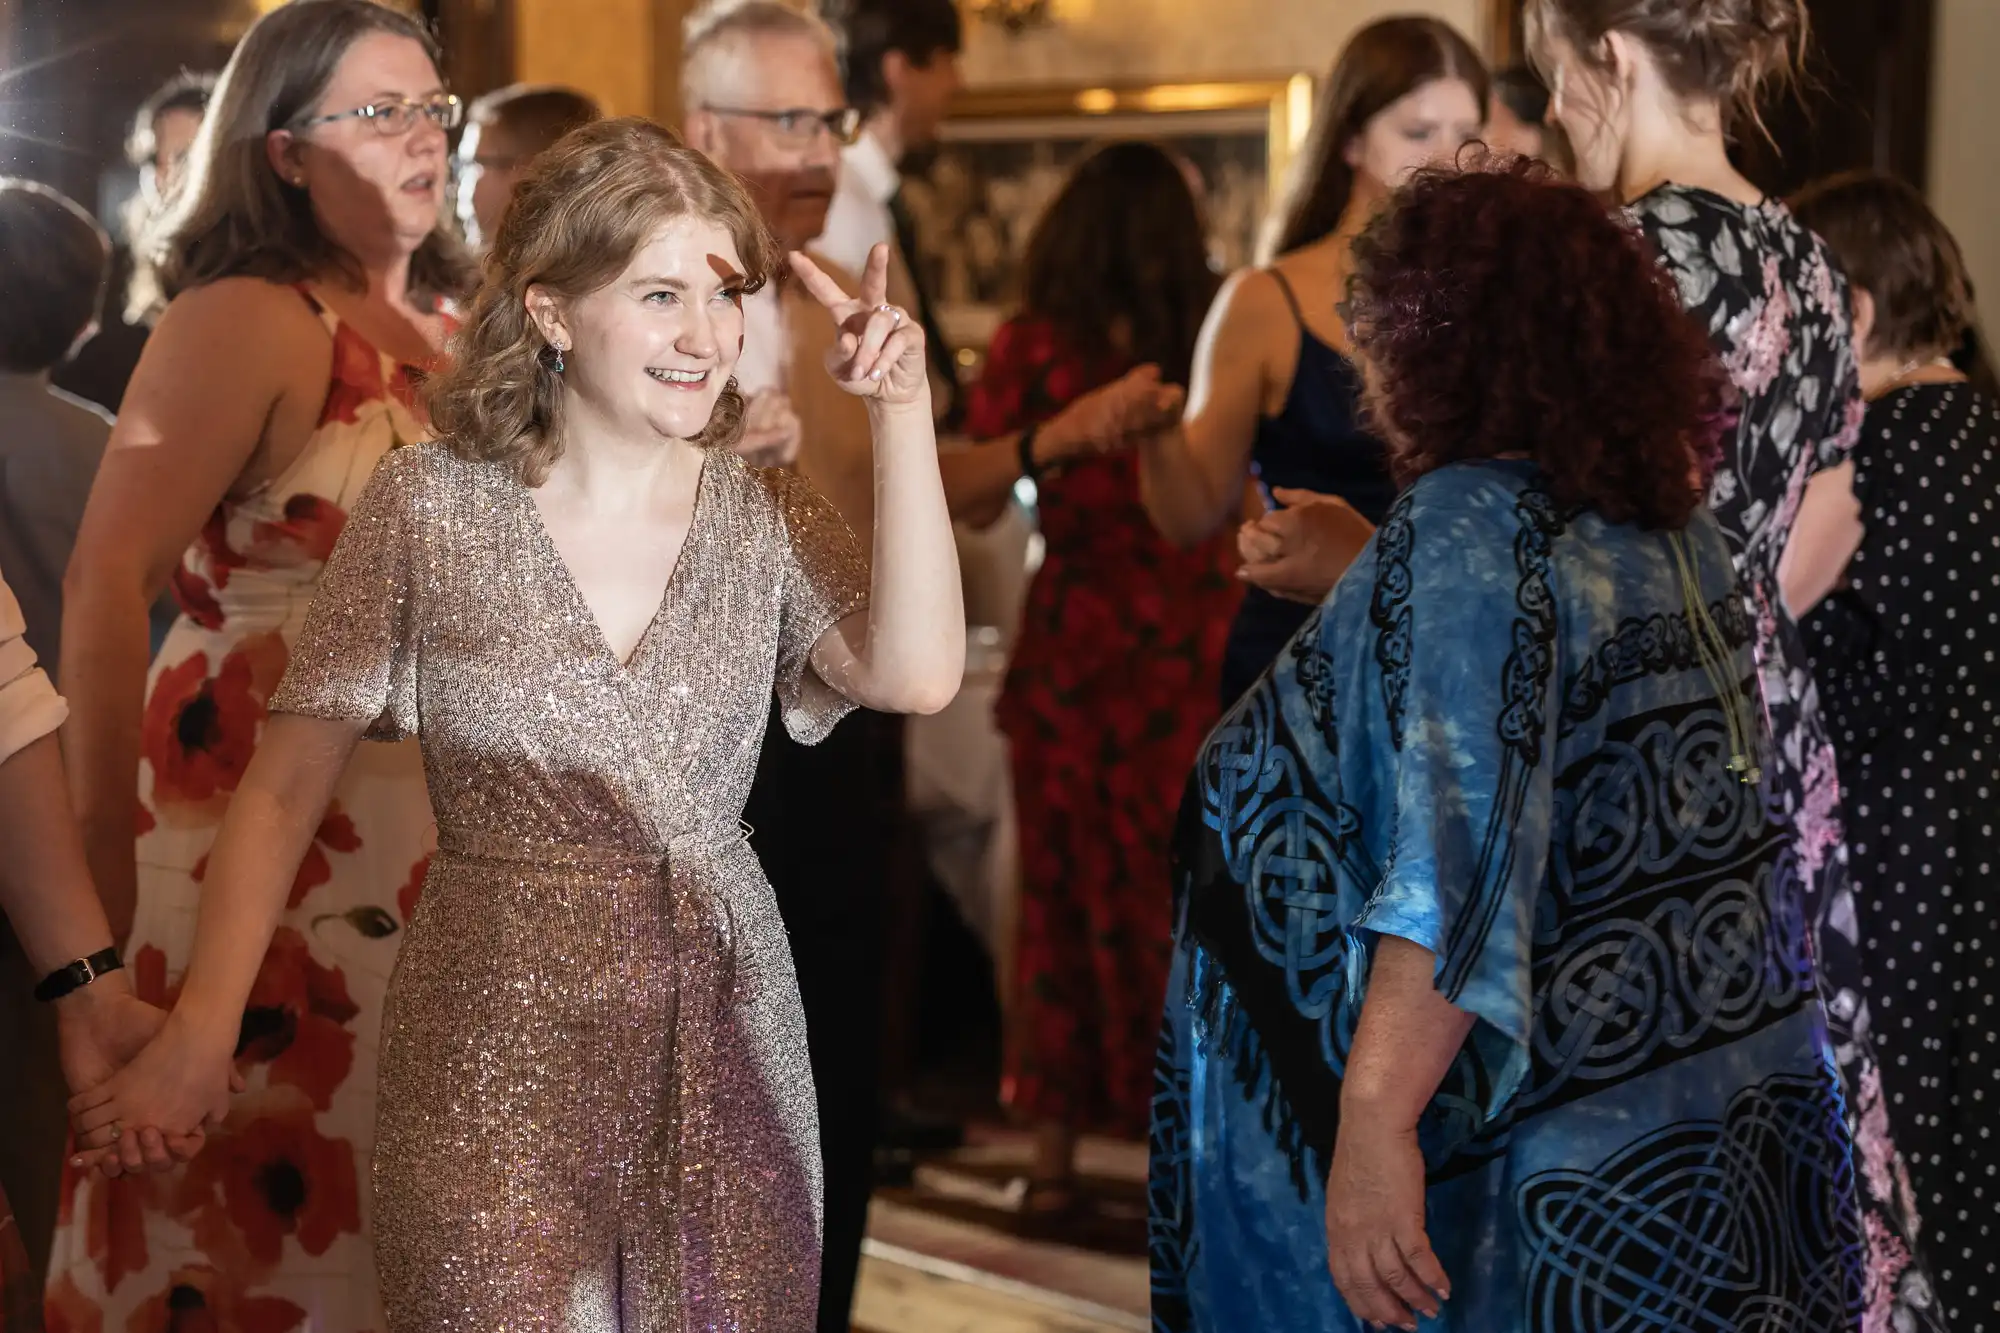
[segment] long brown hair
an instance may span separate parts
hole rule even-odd
[[[1426,16],[1397,16],[1373,22],[1356,32],[1344,47],[1325,84],[1310,131],[1272,228],[1266,258],[1297,250],[1334,232],[1353,194],[1354,172],[1346,159],[1346,148],[1376,115],[1428,82],[1449,77],[1470,84],[1480,107],[1486,106],[1490,82],[1484,62],[1467,40],[1446,22]]]
[[[746,295],[769,280],[782,256],[738,180],[649,119],[627,117],[596,122],[575,130],[538,158],[519,187],[495,237],[467,320],[452,341],[447,369],[428,385],[429,418],[436,435],[462,458],[502,461],[528,486],[540,485],[563,451],[562,380],[548,358],[544,338],[526,310],[528,288],[540,285],[562,298],[575,299],[601,289],[616,278],[661,225],[688,216],[715,221],[731,235],[744,271]],[[732,379],[718,400],[708,427],[693,441],[701,447],[727,447],[741,435],[744,402]]]
[[[1027,246],[1023,271],[1022,312],[1053,323],[1079,354],[1095,358],[1114,354],[1114,325],[1128,332],[1133,360],[1158,364],[1166,381],[1186,384],[1199,327],[1220,283],[1209,262],[1201,214],[1180,162],[1155,144],[1127,140],[1100,147],[1076,166],[1035,227]]]
[[[165,297],[227,277],[248,276],[279,283],[297,283],[330,273],[361,283],[360,263],[317,227],[307,195],[279,180],[266,155],[266,137],[305,116],[324,94],[342,58],[357,39],[377,32],[417,41],[436,63],[440,51],[424,26],[375,0],[294,0],[258,18],[236,48],[222,74],[167,215],[155,231],[154,254]],[[450,211],[440,208],[439,223],[411,257],[410,286],[412,297],[457,297],[471,285],[473,265],[450,230]]]

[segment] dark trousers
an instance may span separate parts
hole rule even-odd
[[[901,797],[902,719],[864,711],[849,715],[820,746],[800,746],[786,734],[774,711],[744,818],[753,827],[751,842],[771,882],[788,932],[805,1015],[817,1099],[825,1183],[824,1240],[818,1333],[847,1333],[872,1181],[881,1034],[882,909]]]
[[[67,1091],[59,1065],[53,1006],[33,1000],[31,990],[39,980],[12,931],[0,919],[0,1085],[8,1090],[0,1096],[0,1189],[12,1207],[33,1274],[45,1273],[57,1217],[67,1131]]]

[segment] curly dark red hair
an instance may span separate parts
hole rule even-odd
[[[1593,507],[1611,521],[1678,530],[1700,503],[1731,411],[1732,391],[1706,334],[1681,308],[1678,291],[1641,234],[1589,193],[1532,162],[1512,160],[1471,170],[1428,170],[1414,177],[1356,243],[1347,321],[1365,373],[1369,411],[1390,445],[1391,467],[1400,485],[1452,462],[1519,454],[1540,465],[1559,504]]]

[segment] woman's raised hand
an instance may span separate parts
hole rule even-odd
[[[797,251],[790,254],[791,267],[808,292],[831,313],[840,333],[827,358],[827,368],[841,388],[848,393],[890,404],[911,404],[927,397],[929,390],[924,337],[920,324],[902,309],[887,302],[889,246],[879,243],[870,253],[858,296],[851,296],[809,258]]]

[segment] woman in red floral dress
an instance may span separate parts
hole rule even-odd
[[[347,511],[385,454],[426,434],[413,406],[415,382],[448,331],[442,305],[471,275],[439,224],[456,101],[444,92],[427,34],[395,10],[359,0],[281,6],[257,23],[231,58],[190,164],[161,268],[173,297],[143,355],[88,507],[70,573],[64,682],[72,710],[69,743],[92,865],[141,997],[169,1005],[186,964],[211,842],[260,736],[266,709]],[[245,1013],[236,1054],[250,1091],[192,1164],[166,1175],[69,1176],[51,1270],[47,1310],[51,1333],[210,1328],[236,1333],[361,1333],[382,1328],[367,1218],[380,1006],[433,832],[415,743],[369,746],[356,756],[298,874]],[[182,612],[148,672],[145,610],[169,582]]]
[[[1117,452],[1038,476],[1038,517],[1047,555],[1031,586],[997,716],[1010,742],[1020,831],[1022,888],[1017,983],[1004,1093],[1012,1110],[1038,1127],[1032,1203],[1041,1212],[1072,1204],[1075,1135],[1087,1131],[1143,1138],[1151,1096],[1152,1045],[1165,986],[1170,930],[1165,851],[1182,781],[1213,715],[1221,652],[1238,593],[1228,536],[1182,552],[1156,536],[1141,504],[1134,456]],[[1167,383],[1185,385],[1197,330],[1217,287],[1186,165],[1153,144],[1117,142],[1079,164],[1036,228],[1025,259],[1022,312],[997,330],[969,403],[968,434],[987,439],[1026,429],[1138,364],[1156,364]]]

